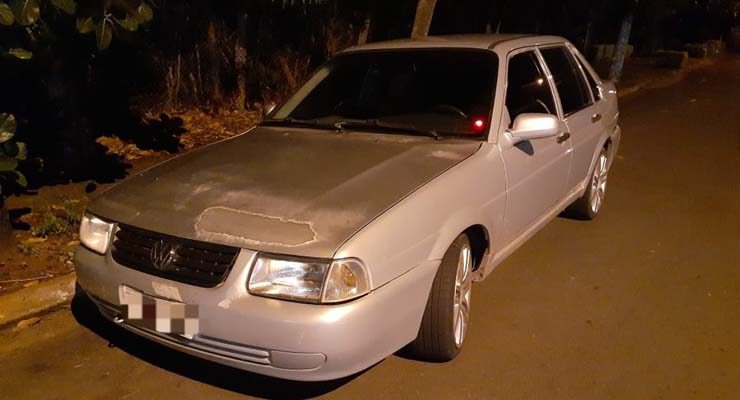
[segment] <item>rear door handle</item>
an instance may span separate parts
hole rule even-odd
[[[593,124],[601,120],[602,119],[602,115],[598,113],[592,115],[591,119]]]
[[[569,132],[565,132],[557,137],[557,143],[561,144],[566,141],[569,140],[571,136]]]

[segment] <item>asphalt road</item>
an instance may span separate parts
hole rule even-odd
[[[339,382],[308,384],[279,381],[203,362],[147,342],[100,321],[84,301],[44,317],[38,325],[18,331],[0,332],[0,399],[184,399],[261,397],[392,398],[581,399],[737,399],[740,394],[740,56],[694,74],[675,86],[650,90],[622,103],[623,143],[612,172],[604,213],[593,223],[557,218],[473,290],[473,323],[464,351],[458,359],[448,364],[429,364],[393,356],[360,375]]]

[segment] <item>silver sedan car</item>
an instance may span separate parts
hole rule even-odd
[[[386,42],[348,49],[320,68],[296,94],[267,115],[263,123],[246,133],[175,158],[128,179],[94,199],[82,223],[76,261],[79,285],[106,317],[130,331],[186,353],[248,371],[293,380],[329,380],[358,373],[401,349],[423,360],[450,361],[461,351],[469,324],[473,282],[481,281],[540,228],[564,210],[579,218],[593,219],[603,207],[608,173],[620,141],[616,90],[613,83],[602,81],[578,51],[563,38],[514,35],[466,35]]]

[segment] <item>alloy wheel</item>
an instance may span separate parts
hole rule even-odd
[[[603,203],[607,186],[608,174],[608,159],[606,154],[602,153],[597,161],[592,178],[591,185],[591,196],[590,203],[591,209],[594,214],[598,213]]]
[[[458,258],[458,262],[455,285],[455,289],[453,313],[453,324],[455,345],[458,348],[462,347],[467,330],[470,317],[470,309],[472,286],[472,270],[473,266],[472,259],[472,253],[470,245],[466,244],[461,249]]]

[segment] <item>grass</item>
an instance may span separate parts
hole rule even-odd
[[[84,206],[77,200],[65,200],[61,206],[52,206],[50,210],[43,212],[39,221],[33,225],[31,232],[32,236],[37,237],[63,236],[72,235],[78,232],[80,223],[84,210]]]

